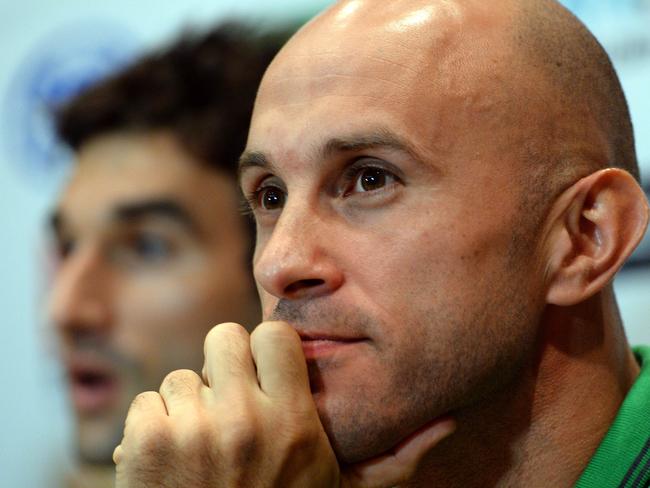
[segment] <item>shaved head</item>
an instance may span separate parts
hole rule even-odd
[[[616,167],[626,170],[639,180],[639,172],[629,111],[618,77],[605,50],[581,22],[555,0],[508,0],[494,4],[474,0],[458,1],[411,0],[391,2],[380,9],[371,1],[349,0],[338,3],[308,24],[291,40],[268,72],[262,91],[265,97],[275,86],[274,79],[300,73],[295,67],[287,69],[286,60],[321,55],[324,66],[336,64],[341,76],[346,75],[345,58],[359,57],[360,51],[369,50],[372,56],[389,64],[391,55],[405,49],[412,51],[408,64],[393,66],[407,71],[403,78],[405,91],[411,82],[430,84],[430,90],[446,90],[448,97],[456,97],[461,105],[488,116],[487,125],[504,124],[510,129],[503,139],[493,141],[512,154],[518,154],[523,170],[519,184],[522,189],[522,208],[535,209],[537,223],[556,195],[578,179],[598,169]],[[297,103],[296,92],[287,92],[283,95]],[[385,43],[387,35],[400,40],[396,43]],[[495,88],[489,93],[485,85]]]
[[[606,52],[597,40],[571,12],[554,0],[525,0],[518,3],[513,42],[516,47],[513,65],[529,76],[531,81],[527,91],[519,94],[518,105],[525,106],[531,98],[539,100],[535,111],[526,115],[520,122],[532,130],[528,141],[521,141],[522,159],[526,164],[522,186],[526,191],[522,205],[534,219],[528,223],[536,225],[543,219],[548,208],[558,194],[579,179],[600,169],[614,167],[626,170],[639,182],[640,176],[635,149],[633,129],[627,103],[618,77]]]
[[[518,45],[525,60],[550,83],[551,92],[548,97],[557,101],[555,115],[573,119],[573,130],[564,135],[563,139],[576,138],[590,142],[601,154],[579,153],[562,155],[559,159],[569,163],[572,159],[576,165],[579,159],[591,160],[591,171],[605,167],[618,167],[626,170],[639,180],[639,171],[635,152],[633,131],[628,108],[619,79],[606,52],[597,40],[575,16],[557,2],[550,0],[529,0],[522,3],[521,13],[518,17]]]

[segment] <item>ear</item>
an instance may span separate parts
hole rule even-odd
[[[557,199],[550,213],[550,227],[547,236],[546,272],[547,286],[547,302],[555,305],[568,306],[580,303],[603,289],[610,281],[641,240],[648,222],[648,203],[642,190],[630,174],[621,169],[605,169],[592,174],[580,180],[568,189]]]

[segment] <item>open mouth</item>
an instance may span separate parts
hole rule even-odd
[[[100,389],[108,387],[112,382],[111,377],[107,374],[102,373],[98,372],[81,372],[73,375],[73,382],[81,387],[89,389]]]
[[[117,394],[117,380],[114,374],[108,369],[96,366],[84,365],[76,365],[69,369],[69,378],[71,393],[71,398],[76,410],[81,413],[96,413],[110,407],[115,401]]]

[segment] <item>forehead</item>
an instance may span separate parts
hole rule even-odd
[[[59,201],[59,209],[66,222],[93,225],[109,223],[118,207],[152,199],[157,200],[163,199],[174,201],[180,205],[197,220],[203,220],[205,225],[217,225],[221,222],[229,223],[220,216],[236,212],[237,199],[232,179],[198,162],[182,149],[173,136],[165,133],[137,134],[122,133],[100,136],[91,140],[81,148],[69,182]]]
[[[485,9],[470,9],[452,2],[387,2],[380,8],[367,8],[366,2],[347,2],[318,20],[295,37],[272,64],[261,85],[254,113],[248,146],[249,150],[276,151],[306,150],[320,139],[362,132],[369,127],[386,127],[425,152],[443,153],[460,144],[458,137],[477,133],[481,122],[487,122],[484,128],[487,134],[494,123],[495,113],[504,108],[508,81],[505,75],[509,47],[503,34],[507,21]]]

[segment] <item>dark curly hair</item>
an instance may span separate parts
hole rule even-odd
[[[238,158],[245,145],[253,105],[258,85],[267,66],[294,29],[286,28],[259,33],[251,25],[230,21],[202,34],[186,32],[175,42],[161,50],[150,53],[116,74],[92,86],[55,111],[55,125],[59,138],[75,151],[92,138],[109,132],[167,130],[174,134],[182,146],[198,161],[221,170],[234,177]]]

